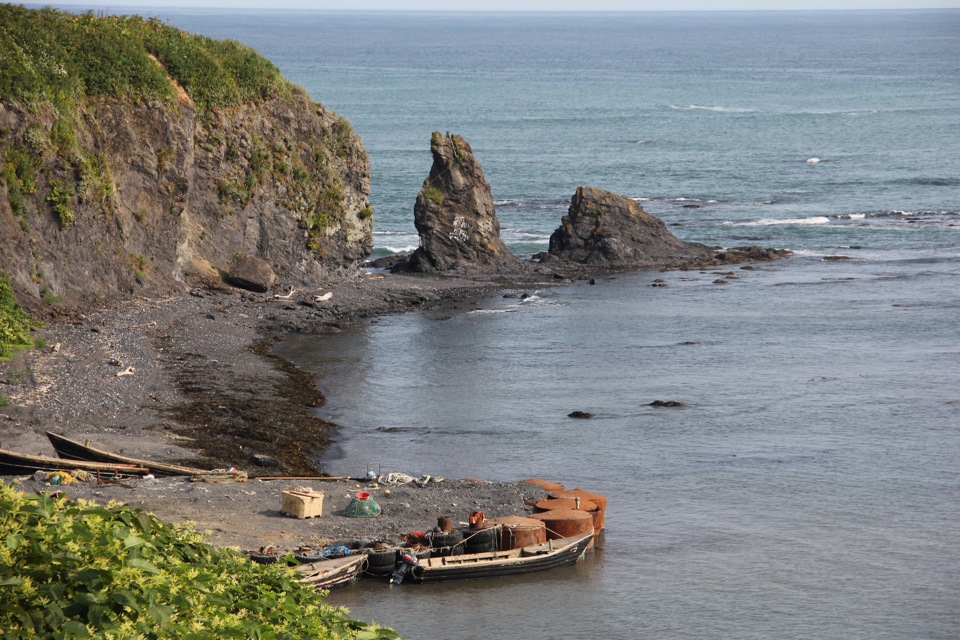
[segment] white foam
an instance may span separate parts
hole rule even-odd
[[[730,223],[736,226],[745,226],[749,227],[787,225],[815,225],[830,224],[830,218],[823,216],[814,216],[816,217],[791,219],[765,219],[756,221],[740,223]]]
[[[390,247],[392,246],[377,247],[391,253],[399,254],[400,253],[407,253],[415,251],[418,247],[415,245],[410,245],[402,247]]]
[[[698,105],[693,104],[691,105],[668,105],[669,109],[685,111],[700,110],[715,112],[732,113],[752,113],[756,110],[741,108],[733,108],[720,106]]]
[[[819,164],[821,161],[821,159],[817,157],[811,157],[804,161],[808,164]]]
[[[866,218],[866,214],[864,213],[855,213],[853,214],[848,214],[845,216],[843,216],[847,219],[852,220],[861,220]]]

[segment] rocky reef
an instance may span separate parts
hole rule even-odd
[[[519,261],[500,238],[500,225],[495,213],[491,190],[469,144],[460,136],[433,132],[431,139],[433,162],[430,172],[417,196],[414,208],[414,222],[420,237],[420,245],[403,268],[417,272],[473,271],[482,270],[495,272],[520,268]]]

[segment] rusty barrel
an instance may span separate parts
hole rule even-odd
[[[577,510],[589,513],[593,517],[594,534],[598,536],[603,527],[603,510],[594,502],[587,500],[579,500],[575,498],[555,498],[553,499],[545,499],[536,503],[535,506],[540,512],[561,509]]]
[[[498,518],[488,519],[486,522],[488,526],[499,526],[500,532],[498,549],[504,551],[541,543],[547,540],[545,523],[538,519],[515,516],[506,516]]]
[[[564,490],[564,486],[561,484],[537,478],[530,478],[523,480],[523,482],[539,486],[544,490],[548,492],[558,492]]]
[[[573,499],[579,498],[582,501],[586,500],[595,503],[599,508],[599,514],[595,518],[595,528],[597,531],[602,530],[605,526],[605,518],[604,516],[607,503],[607,499],[605,496],[578,488],[574,489],[555,492],[550,492],[549,497],[556,499],[568,498]]]
[[[594,520],[592,515],[588,512],[569,509],[557,509],[534,514],[530,517],[541,521],[545,523],[547,539],[551,540],[571,537],[588,533],[594,533]]]

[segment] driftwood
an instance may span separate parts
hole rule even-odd
[[[117,373],[116,376],[119,377],[123,376],[134,375],[135,371],[135,367],[129,366],[124,370]]]
[[[275,294],[274,297],[276,299],[284,299],[284,300],[292,298],[292,297],[296,291],[297,290],[293,288],[292,287],[288,293],[283,295],[279,294]]]
[[[317,302],[330,300],[333,296],[333,292],[328,292],[322,295],[313,296],[313,300]]]

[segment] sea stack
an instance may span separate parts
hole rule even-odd
[[[562,218],[561,226],[550,236],[549,252],[551,256],[582,264],[605,268],[657,267],[682,261],[711,262],[714,256],[714,250],[702,244],[684,242],[669,232],[662,221],[644,211],[637,202],[630,198],[592,187],[580,186],[572,198],[568,214]]]
[[[495,271],[508,267],[517,268],[519,260],[500,239],[500,225],[495,212],[490,188],[469,144],[460,136],[433,132],[431,140],[432,168],[417,197],[414,210],[414,222],[420,237],[420,246],[409,259],[406,268],[417,272],[474,271]]]

